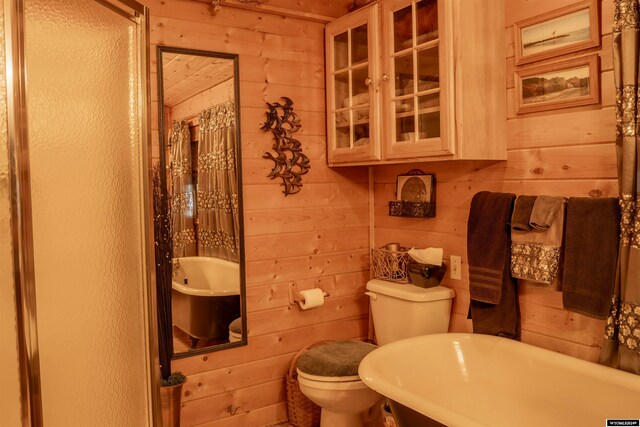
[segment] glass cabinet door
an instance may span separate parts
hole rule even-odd
[[[347,19],[327,25],[326,32],[327,91],[328,139],[329,163],[379,159],[379,145],[377,139],[378,125],[377,112],[379,107],[376,99],[378,79],[378,6],[374,5],[350,15]]]
[[[385,100],[385,116],[389,118],[387,125],[385,158],[428,155],[448,154],[452,152],[445,134],[444,120],[446,100],[446,74],[444,64],[447,60],[442,48],[439,16],[442,12],[438,0],[394,0],[386,3],[383,15],[387,22],[392,23],[386,30],[386,46],[384,52],[384,70],[388,75]]]

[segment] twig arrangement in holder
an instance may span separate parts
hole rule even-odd
[[[285,102],[283,106],[280,102],[267,103],[269,110],[266,114],[268,119],[261,128],[265,131],[272,130],[275,140],[271,149],[276,152],[275,156],[270,152],[266,152],[262,157],[275,161],[274,167],[267,177],[272,179],[281,178],[283,182],[285,196],[300,192],[302,185],[302,175],[307,174],[310,168],[309,159],[302,151],[301,143],[292,136],[301,128],[300,119],[293,109],[293,101],[286,97],[281,97]]]
[[[172,264],[172,252],[171,213],[166,191],[166,180],[163,174],[163,168],[156,164],[153,168],[153,214],[156,282],[158,326],[159,336],[159,359],[162,379],[167,380],[171,373],[171,357],[173,353],[173,344],[171,310]]]

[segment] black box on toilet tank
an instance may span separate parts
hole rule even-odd
[[[413,285],[425,288],[428,288],[438,286],[444,277],[446,270],[446,265],[442,264],[441,266],[429,264],[418,263],[414,261],[410,261],[407,265],[407,271],[410,279]]]

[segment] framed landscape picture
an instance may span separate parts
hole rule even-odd
[[[587,0],[550,12],[521,21],[514,24],[514,36],[516,65],[519,65],[553,57],[593,47],[600,46],[600,37],[597,0]]]
[[[542,65],[526,67],[515,71],[516,111],[519,114],[594,104],[599,102],[599,63],[597,54]]]

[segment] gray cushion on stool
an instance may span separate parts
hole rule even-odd
[[[242,333],[242,320],[241,316],[230,323],[229,327],[229,331],[233,333],[240,334]]]
[[[358,368],[361,361],[368,353],[377,348],[375,345],[359,341],[341,341],[324,344],[306,351],[298,360],[298,369],[303,372],[312,375],[331,377],[353,376],[358,375]]]

